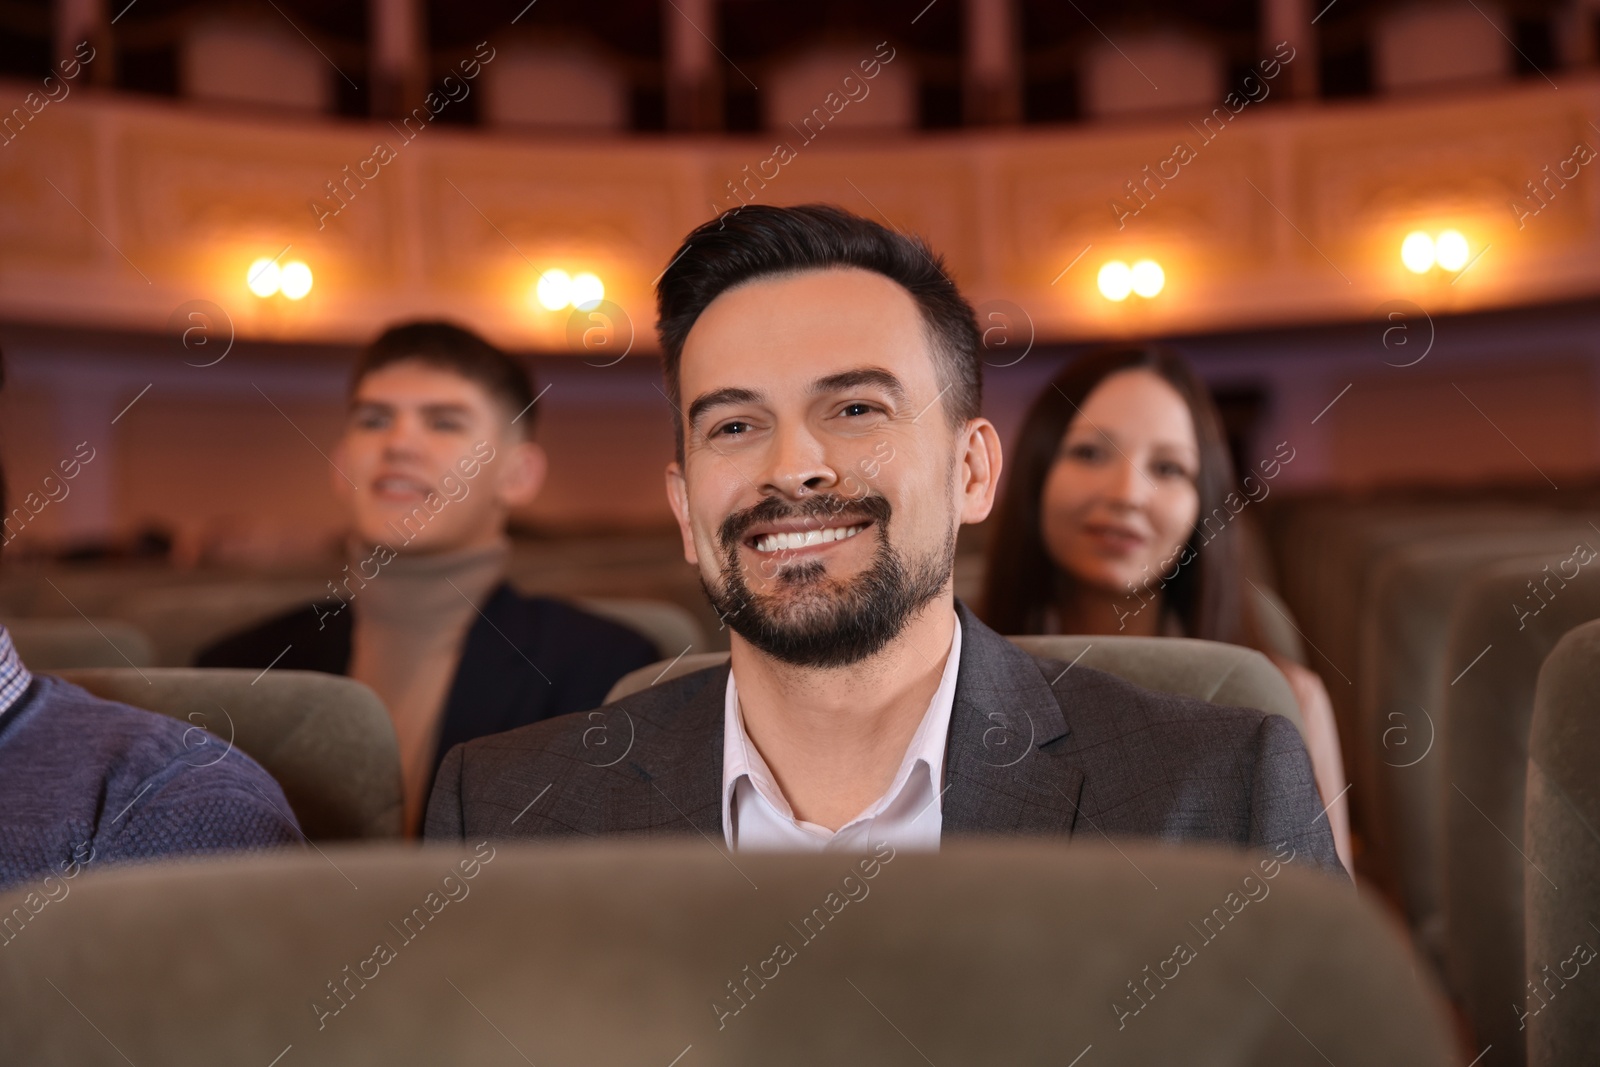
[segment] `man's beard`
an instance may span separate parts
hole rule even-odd
[[[724,555],[720,589],[702,577],[702,585],[714,608],[729,627],[766,654],[791,665],[811,667],[843,667],[871,657],[899,635],[918,611],[941,594],[951,580],[957,542],[952,528],[939,549],[909,562],[892,548],[889,537],[890,504],[884,496],[872,495],[857,500],[825,494],[793,505],[772,496],[725,519],[718,536]],[[783,565],[769,581],[789,593],[784,597],[754,593],[746,581],[740,549],[746,531],[760,523],[797,519],[815,519],[814,529],[851,526],[872,519],[879,542],[871,565],[858,576],[844,581],[828,577],[824,563],[814,560]],[[782,549],[772,557],[781,563]]]

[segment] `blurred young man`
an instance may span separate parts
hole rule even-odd
[[[954,834],[1123,835],[1275,847],[1310,864],[1340,871],[1303,744],[1288,719],[1145,690],[1101,671],[1031,656],[985,626],[951,592],[957,528],[988,516],[1002,467],[999,437],[980,411],[980,342],[973,311],[924,245],[834,207],[748,207],[692,232],[658,284],[659,328],[679,435],[665,483],[689,561],[733,633],[731,663],[663,682],[604,709],[465,744],[446,757],[429,807],[431,837],[703,833],[738,849],[934,848]],[[630,745],[625,766],[607,766],[594,747],[597,734]]]
[[[347,425],[332,453],[331,486],[350,512],[349,563],[329,584],[331,598],[266,622],[202,651],[199,666],[307,669],[350,675],[375,689],[390,711],[401,750],[407,834],[416,834],[439,758],[454,744],[598,705],[617,678],[658,658],[656,649],[640,634],[552,599],[519,595],[503,578],[511,549],[506,531],[510,510],[535,498],[545,475],[546,455],[529,437],[536,401],[529,375],[515,360],[467,330],[446,323],[420,322],[390,328],[362,352],[352,378]]]
[[[13,912],[0,917],[0,943],[10,942],[43,907],[71,892],[64,880],[112,864],[193,854],[297,845],[302,838],[294,816],[278,784],[248,756],[186,722],[99,698],[57,677],[32,674],[19,658],[8,629],[0,625],[0,889],[34,887]],[[5,479],[0,469],[0,514],[5,514]]]

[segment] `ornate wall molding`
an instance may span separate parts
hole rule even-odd
[[[569,313],[546,312],[530,299],[539,272],[594,270],[637,329],[640,350],[653,349],[651,284],[690,228],[750,197],[776,204],[825,199],[930,238],[975,302],[1006,299],[1026,309],[1041,341],[1361,320],[1387,299],[1410,299],[1433,313],[1505,307],[1600,294],[1600,169],[1574,160],[1580,144],[1600,152],[1600,77],[1568,74],[1557,92],[1541,81],[1485,93],[1398,101],[1260,106],[1205,123],[1206,115],[1128,125],[904,136],[828,131],[775,166],[769,138],[533,137],[434,125],[357,124],[220,111],[84,90],[0,132],[0,318],[158,332],[185,301],[210,300],[228,311],[241,338],[358,342],[392,319],[435,314],[463,319],[510,346],[554,351],[568,348]],[[1399,243],[1408,230],[1449,225],[1466,233],[1477,259],[1461,274],[1412,275],[1400,265]],[[1157,299],[1110,303],[1097,293],[1094,276],[1105,259],[1146,257],[1164,264],[1167,287]],[[258,299],[245,288],[246,265],[284,250],[311,265],[317,284],[305,300]],[[0,81],[0,118],[23,104],[29,85]]]

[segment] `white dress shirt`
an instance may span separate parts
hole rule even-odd
[[[898,771],[885,794],[837,831],[796,818],[761,754],[750,741],[744,727],[734,672],[730,671],[726,688],[722,791],[724,838],[731,849],[778,851],[863,851],[884,840],[895,848],[937,852],[942,828],[942,787],[945,753],[959,665],[962,631],[957,618],[947,659],[937,690],[907,748]]]

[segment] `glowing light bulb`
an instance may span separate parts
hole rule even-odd
[[[1451,229],[1439,233],[1434,246],[1435,254],[1438,265],[1446,271],[1457,272],[1466,266],[1471,256],[1467,240],[1459,231]]]
[[[247,271],[247,284],[252,293],[262,298],[269,297],[279,290],[281,282],[281,271],[275,259],[263,257],[254,261]]]
[[[604,298],[605,288],[598,276],[590,272],[582,272],[572,278],[569,293],[570,302],[577,308],[584,311],[593,310]]]
[[[1145,259],[1133,263],[1130,272],[1130,281],[1133,292],[1144,298],[1152,298],[1162,291],[1164,284],[1164,270],[1155,260]]]
[[[539,303],[548,310],[557,311],[571,304],[573,280],[564,270],[552,269],[541,275],[536,287],[536,293]]]
[[[1427,234],[1421,231],[1413,231],[1404,238],[1401,249],[1401,259],[1407,269],[1418,274],[1426,273],[1434,265],[1436,253],[1433,239]]]
[[[1119,260],[1113,260],[1103,265],[1098,274],[1097,279],[1099,290],[1104,297],[1113,301],[1121,301],[1127,298],[1133,287],[1132,272],[1127,264]]]
[[[291,300],[300,300],[310,292],[313,286],[313,275],[308,265],[301,261],[291,261],[282,267],[279,280],[280,289],[284,296]]]

